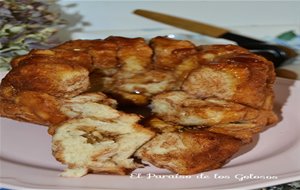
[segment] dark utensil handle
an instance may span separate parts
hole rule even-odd
[[[243,44],[238,44],[241,46],[247,49],[256,54],[260,55],[273,62],[275,67],[276,67],[280,66],[283,62],[289,59],[287,52],[283,51],[285,50],[281,48],[271,44],[261,43],[247,43]]]
[[[228,32],[224,34],[223,33],[220,37],[219,35],[219,38],[222,38],[230,40],[236,42],[238,45],[243,44],[261,43],[265,43],[265,42],[260,40],[248,37],[233,33],[229,32]]]
[[[229,32],[226,33],[219,37],[222,38],[234,41],[240,46],[250,50],[252,52],[256,54],[260,55],[273,62],[275,67],[277,67],[290,58],[290,56],[288,52],[283,48],[275,45],[269,44],[263,41],[257,39],[251,38],[233,33]]]

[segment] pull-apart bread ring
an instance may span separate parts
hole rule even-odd
[[[147,161],[158,167],[164,168],[179,174],[193,174],[221,167],[237,152],[242,145],[251,142],[254,135],[264,130],[268,126],[277,122],[277,117],[273,111],[274,94],[273,89],[275,78],[274,68],[271,62],[238,46],[232,45],[210,45],[196,46],[187,40],[176,40],[163,37],[155,37],[148,42],[142,38],[109,37],[103,40],[77,40],[69,41],[51,49],[43,50],[32,50],[29,54],[15,58],[11,61],[12,69],[2,80],[0,88],[0,116],[50,126],[48,131],[52,136],[52,149],[54,157],[68,167],[62,176],[75,177],[83,176],[89,172],[126,175],[137,168],[146,166],[141,161]],[[122,106],[148,106],[151,110],[151,118],[144,118],[139,115],[120,111],[117,102]]]

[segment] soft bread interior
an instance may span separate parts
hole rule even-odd
[[[70,105],[72,111],[76,110],[77,113],[81,112],[80,117],[71,119],[64,123],[58,126],[54,126],[55,128],[52,145],[53,154],[58,161],[68,165],[68,169],[63,172],[61,176],[74,177],[83,176],[89,172],[106,173],[111,173],[124,175],[142,165],[135,162],[131,156],[137,149],[154,136],[153,132],[137,124],[139,117],[135,115],[119,112],[109,106],[93,103],[85,103],[80,106],[77,104]]]

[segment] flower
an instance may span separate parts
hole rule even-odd
[[[54,39],[50,38],[57,32],[57,30],[65,24],[65,20],[61,19],[59,13],[49,11],[49,6],[57,1],[55,0],[46,0],[42,1],[34,0],[8,0],[4,1],[0,1],[0,13],[1,11],[0,20],[0,70],[6,70],[10,69],[10,62],[12,58],[18,56],[23,55],[27,53],[32,49],[37,49],[35,48],[43,49],[51,47],[57,44]]]

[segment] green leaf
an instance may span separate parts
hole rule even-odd
[[[289,31],[285,32],[277,36],[277,38],[282,40],[287,41],[291,40],[297,36],[294,32],[295,31]]]

